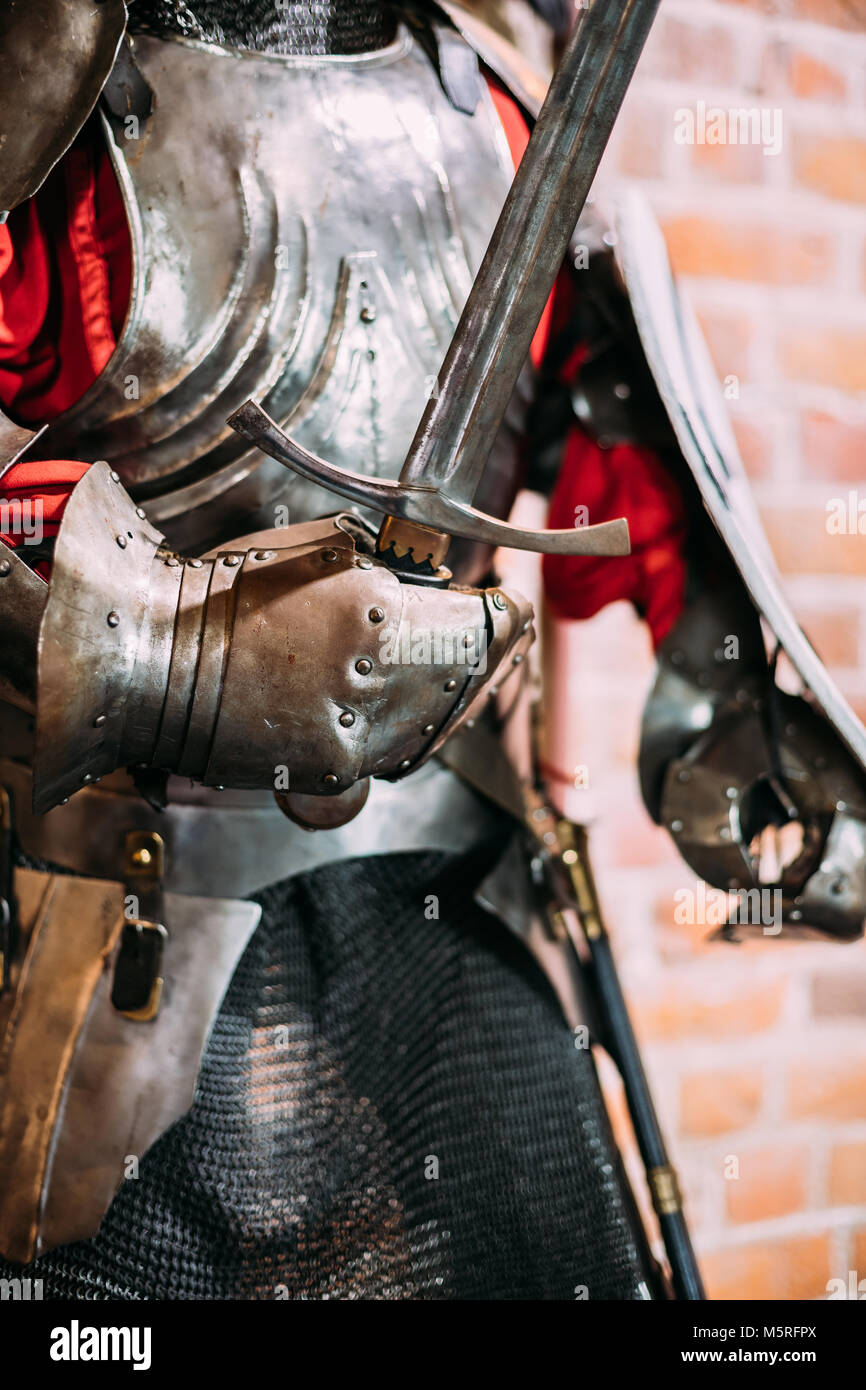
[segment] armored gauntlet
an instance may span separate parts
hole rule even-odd
[[[339,516],[261,534],[215,555],[184,560],[171,552],[105,464],[94,464],[79,482],[68,505],[55,549],[53,572],[39,638],[34,808],[39,814],[121,765],[156,767],[214,786],[265,788],[317,796],[338,796],[369,775],[396,778],[418,767],[522,659],[532,639],[530,606],[495,590],[425,587],[403,583],[389,568],[364,552],[364,532],[355,518]]]

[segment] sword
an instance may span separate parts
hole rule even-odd
[[[351,500],[385,514],[376,545],[381,556],[406,579],[439,573],[452,536],[531,551],[581,555],[622,555],[630,552],[626,519],[561,530],[531,531],[485,514],[471,504],[505,412],[659,4],[659,0],[592,0],[569,38],[440,370],[437,390],[428,401],[398,480],[379,479],[333,466],[290,439],[255,401],[249,400],[229,418],[228,424],[266,453],[303,476]]]

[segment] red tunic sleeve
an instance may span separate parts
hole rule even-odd
[[[120,192],[104,146],[88,129],[82,134],[36,196],[15,210],[0,230],[0,406],[19,423],[34,426],[51,420],[75,403],[99,375],[114,350],[127,309],[131,282],[130,240]],[[88,465],[68,460],[21,462],[0,475],[0,539],[13,546],[23,545],[37,533],[48,539],[56,534],[68,496]]]

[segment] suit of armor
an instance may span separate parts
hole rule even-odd
[[[528,869],[522,773],[509,758],[533,634],[531,606],[497,584],[490,546],[456,541],[446,588],[420,555],[418,582],[406,583],[375,547],[375,515],[291,474],[232,429],[228,418],[251,396],[306,449],[370,477],[396,478],[505,197],[533,107],[520,74],[467,18],[487,67],[445,15],[359,5],[287,6],[158,3],[106,5],[81,29],[52,129],[6,154],[7,260],[0,293],[9,346],[2,358],[4,496],[40,502],[44,543],[31,551],[10,523],[0,585],[0,765],[6,916],[0,1000],[0,1253],[44,1278],[47,1296],[150,1298],[646,1298],[660,1288],[616,1153],[589,1050],[574,1043],[585,1013],[574,954],[543,931]],[[647,803],[701,874],[728,887],[751,882],[750,841],[781,814],[809,818],[804,848],[785,885],[787,920],[853,936],[863,923],[858,845],[866,804],[849,726],[798,702],[809,736],[775,740],[761,711],[771,685],[748,575],[708,528],[697,478],[630,300],[640,307],[641,267],[616,266],[610,225],[592,209],[575,237],[592,248],[590,289],[567,267],[493,451],[478,500],[506,517],[526,469],[565,521],[590,496],[593,521],[630,514],[633,561],[548,559],[548,591],[559,610],[577,615],[626,595],[648,616],[661,656],[640,766]],[[6,24],[7,54],[34,48],[21,17]],[[743,635],[735,670],[717,657],[730,630]],[[734,785],[740,822],[720,835]],[[681,790],[700,779],[700,815]],[[827,869],[828,835],[837,834],[840,857]]]

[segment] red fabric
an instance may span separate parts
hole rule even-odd
[[[26,546],[38,526],[40,534],[37,539],[48,539],[56,536],[70,493],[89,465],[74,461],[28,462],[13,464],[0,478],[0,540],[12,548]],[[46,579],[49,572],[46,562],[40,562],[34,569]]]
[[[568,438],[560,473],[552,498],[548,525],[561,529],[580,524],[595,524],[625,515],[630,529],[631,555],[623,557],[545,556],[543,566],[545,592],[553,610],[561,616],[577,619],[589,618],[607,604],[620,599],[630,600],[648,623],[656,646],[663,640],[682,608],[686,574],[686,514],[683,498],[668,469],[650,449],[622,444],[603,450],[575,426]]]
[[[131,247],[121,196],[105,149],[93,145],[89,133],[81,136],[37,195],[15,210],[0,231],[0,400],[4,409],[22,424],[43,423],[59,415],[79,399],[102,371],[113,351],[128,307],[131,281]]]
[[[0,405],[23,425],[45,423],[73,405],[97,378],[113,352],[127,310],[131,283],[131,245],[121,195],[106,151],[82,135],[37,195],[14,211],[0,230]],[[27,538],[15,530],[17,504],[29,503],[28,522],[40,517],[43,538],[55,536],[69,495],[88,465],[68,460],[22,462],[0,476],[0,540],[15,548]],[[43,562],[35,569],[47,578],[48,568]]]

